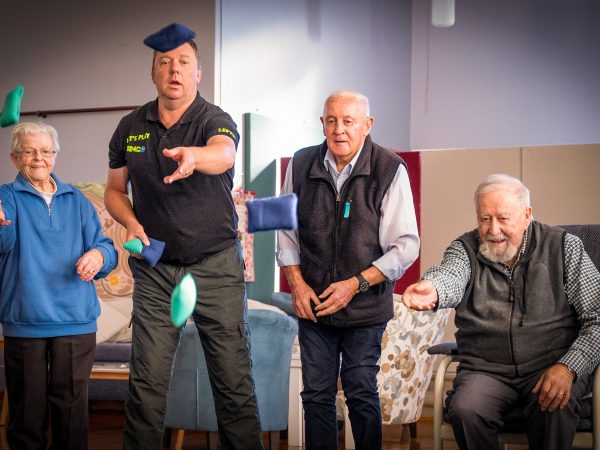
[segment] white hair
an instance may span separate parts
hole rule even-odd
[[[329,102],[337,98],[352,98],[361,103],[362,103],[365,111],[365,114],[368,118],[370,115],[370,107],[368,98],[363,94],[361,92],[348,90],[336,90],[331,93],[327,98],[324,104],[323,114],[325,117],[325,111]]]
[[[478,186],[474,195],[474,201],[476,205],[480,196],[485,193],[497,190],[504,190],[516,196],[526,207],[530,207],[530,193],[528,188],[518,179],[506,174],[492,174],[487,176]]]
[[[23,122],[16,125],[12,131],[11,140],[11,154],[17,154],[21,149],[21,140],[24,135],[28,135],[46,133],[50,136],[53,142],[53,151],[60,152],[60,147],[58,138],[58,134],[55,128],[48,124],[41,122]]]

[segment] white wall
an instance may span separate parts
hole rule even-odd
[[[231,114],[240,126],[243,112],[256,112],[285,121],[319,128],[323,102],[329,93],[335,89],[344,88],[362,91],[370,98],[371,110],[376,119],[372,135],[377,143],[399,149],[407,149],[409,142],[410,107],[410,56],[411,4],[409,0],[344,0],[221,0],[221,67],[217,69],[221,87],[220,96],[222,107]],[[289,155],[298,148],[289,148],[283,140],[281,155]]]
[[[450,28],[433,28],[430,24],[430,1],[414,0],[412,23],[412,66],[411,149],[505,147],[531,145],[593,143],[600,142],[600,30],[600,1],[522,0],[456,0],[456,24]]]
[[[100,2],[30,0],[26,2],[3,2],[0,18],[0,39],[4,44],[0,81],[0,100],[19,83],[25,85],[23,111],[140,104],[156,96],[148,75],[151,51],[140,42],[146,35],[175,20],[196,29],[205,71],[200,91],[210,100],[216,97],[242,128],[241,114],[256,111],[280,120],[318,128],[323,100],[331,90],[342,87],[361,90],[369,96],[376,120],[373,135],[377,142],[396,149],[423,148],[472,148],[589,143],[600,142],[600,51],[600,29],[594,21],[600,14],[600,2],[589,0],[457,0],[455,27],[436,30],[429,25],[429,0],[216,0],[217,36],[215,41],[215,0],[182,0],[166,3],[159,0],[107,0]],[[108,141],[123,112],[52,116],[46,120],[58,128],[64,147],[56,171],[67,181],[105,180]],[[0,129],[0,184],[12,180],[15,172],[7,157],[10,128]],[[282,156],[296,150],[282,139]]]
[[[72,0],[53,2],[34,0],[22,2],[13,1],[3,2],[0,17],[0,40],[3,44],[3,54],[0,66],[0,97],[2,104],[6,93],[21,83],[25,89],[21,111],[139,105],[156,97],[156,92],[150,78],[151,50],[141,42],[147,35],[175,21],[184,23],[197,32],[197,40],[205,68],[200,90],[208,99],[214,98],[214,0],[182,0],[166,3],[159,0],[140,0],[89,2]],[[108,167],[108,142],[119,120],[127,112],[112,112],[71,115],[53,115],[44,120],[56,127],[61,138],[62,150],[57,161],[56,172],[64,181],[105,181]],[[0,129],[0,183],[11,182],[16,172],[9,160],[10,127]],[[36,116],[24,117],[20,120],[39,120]]]

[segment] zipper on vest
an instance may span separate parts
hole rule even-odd
[[[511,304],[510,315],[509,313],[508,330],[509,349],[510,359],[514,366],[515,365],[514,356],[513,343],[512,328],[512,324],[514,312],[515,302],[515,293],[512,275],[509,279],[509,299],[508,299]]]
[[[331,283],[335,282],[336,264],[337,260],[336,256],[337,248],[337,240],[336,240],[338,224],[338,218],[340,214],[340,208],[341,196],[339,192],[333,185],[336,192],[336,218],[332,235],[333,245],[333,255],[332,253],[333,261],[331,275]]]

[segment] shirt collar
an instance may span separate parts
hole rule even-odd
[[[15,190],[20,191],[27,191],[36,194],[39,192],[27,181],[23,175],[19,172],[16,177],[14,182],[14,186]],[[70,192],[75,189],[69,184],[64,183],[53,173],[51,173],[51,177],[56,187],[54,194],[61,194],[65,192]]]
[[[196,92],[196,96],[194,100],[187,109],[177,123],[180,124],[186,124],[192,121],[196,111],[205,100],[200,96],[199,92]],[[152,103],[146,114],[146,119],[150,121],[157,122],[159,121],[158,106],[158,97]]]
[[[528,229],[526,229],[524,233],[523,241],[519,252],[518,260],[522,257],[525,252],[528,240]]]
[[[327,149],[324,159],[323,163],[325,167],[328,171],[334,170],[336,174],[339,174],[336,163],[334,155]],[[348,174],[352,173],[352,171],[365,145],[359,150],[348,164],[347,166],[349,170]]]

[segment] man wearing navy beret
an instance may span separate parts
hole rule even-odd
[[[150,237],[166,242],[162,257],[153,268],[132,254],[128,259],[134,279],[133,335],[129,391],[123,444],[125,449],[161,449],[167,396],[173,362],[182,331],[170,323],[170,294],[184,275],[190,272],[198,286],[197,302],[192,316],[202,340],[213,391],[222,449],[264,449],[251,369],[242,250],[237,237],[237,217],[232,197],[235,155],[239,137],[235,124],[229,115],[200,96],[197,87],[202,75],[192,31],[180,24],[172,24],[145,39],[144,43],[154,50],[151,76],[159,97],[124,117],[115,131],[110,143],[108,180],[105,195],[106,206],[111,215],[127,229],[127,240],[138,238],[147,246]],[[133,206],[128,197],[128,183],[131,187]]]

